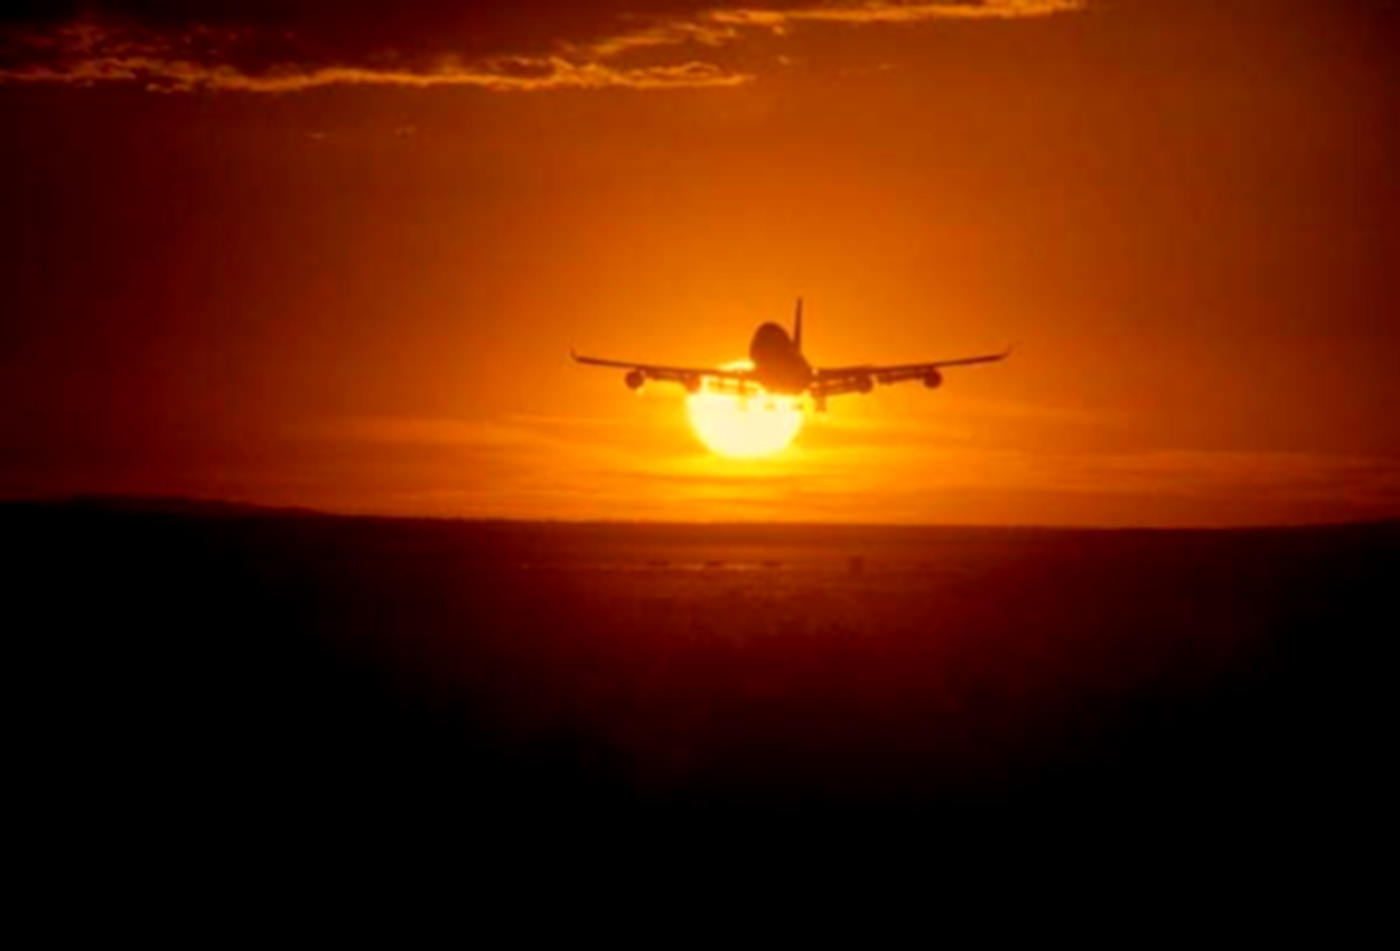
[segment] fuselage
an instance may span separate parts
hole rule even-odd
[[[801,395],[807,391],[813,381],[813,370],[796,343],[782,326],[769,322],[759,326],[752,339],[749,354],[753,367],[754,376],[766,392],[787,395]]]

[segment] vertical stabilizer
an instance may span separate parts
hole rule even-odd
[[[793,341],[796,349],[800,354],[802,350],[803,320],[803,300],[799,297],[797,301],[793,337]]]

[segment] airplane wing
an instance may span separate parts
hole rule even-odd
[[[869,392],[875,384],[888,385],[911,381],[922,381],[931,388],[941,385],[943,369],[998,362],[1005,359],[1012,352],[1009,348],[1002,353],[912,364],[892,365],[868,365],[817,369],[812,391],[814,396],[831,396],[854,392]]]
[[[581,364],[627,370],[626,381],[629,388],[638,389],[647,381],[679,383],[693,392],[699,389],[701,382],[706,380],[721,381],[741,391],[750,386],[756,386],[749,370],[727,370],[716,368],[678,367],[598,358],[581,355],[571,351],[571,356],[574,361]]]

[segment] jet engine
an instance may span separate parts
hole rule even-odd
[[[869,394],[873,389],[874,383],[870,376],[863,376],[856,378],[853,382],[853,389],[862,394]]]
[[[625,375],[624,380],[625,384],[630,390],[637,391],[643,387],[646,381],[646,375],[640,370],[632,370]]]
[[[702,382],[700,376],[688,376],[683,379],[683,384],[687,392],[693,395],[699,393],[702,387]]]
[[[930,389],[935,389],[942,385],[943,375],[936,370],[930,370],[924,376],[923,380],[926,387]]]

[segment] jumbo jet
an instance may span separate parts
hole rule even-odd
[[[944,368],[990,363],[1004,360],[1010,352],[922,363],[881,366],[875,364],[814,369],[802,352],[803,302],[798,299],[792,336],[780,325],[770,322],[762,324],[753,335],[749,350],[751,369],[738,369],[673,367],[590,357],[570,352],[577,363],[628,370],[623,379],[628,389],[639,390],[649,381],[680,383],[690,393],[698,393],[706,382],[722,391],[736,393],[742,397],[760,393],[797,397],[811,395],[817,412],[825,412],[827,398],[852,393],[869,394],[876,384],[886,385],[921,380],[928,389],[942,385]]]

